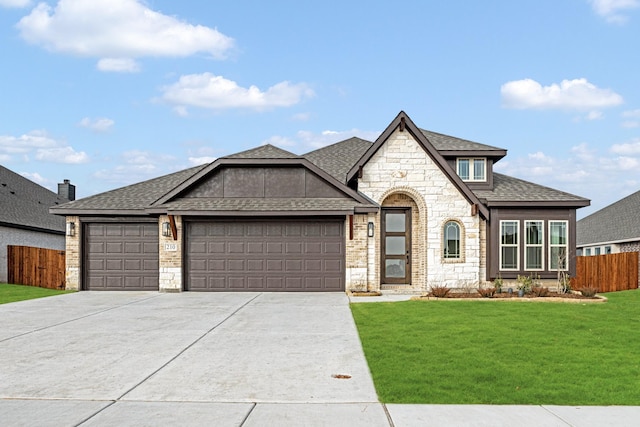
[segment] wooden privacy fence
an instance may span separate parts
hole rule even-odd
[[[9,283],[26,285],[54,289],[65,289],[65,251],[23,246],[7,246],[8,264],[8,279]]]
[[[622,253],[592,256],[580,256],[576,257],[576,277],[572,279],[572,288],[577,289],[585,287],[597,287],[599,292],[608,292],[619,291],[638,288],[639,266],[639,259],[638,252],[626,252]]]

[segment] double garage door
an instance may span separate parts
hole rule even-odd
[[[198,221],[185,221],[184,268],[185,291],[344,291],[345,258],[344,221],[340,219],[330,220],[317,220]],[[159,258],[158,223],[88,223],[84,225],[85,246],[83,288],[89,290],[158,290],[159,274]]]
[[[344,290],[344,221],[338,219],[312,221],[295,220],[225,221],[208,221],[186,222],[186,244],[185,262],[186,268],[186,289],[193,291],[337,291]]]

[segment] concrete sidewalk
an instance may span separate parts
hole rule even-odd
[[[584,408],[530,406],[382,405],[378,400],[348,305],[349,299],[345,294],[209,293],[160,294],[153,292],[82,292],[0,306],[0,426],[29,426],[176,425],[263,426],[406,426],[423,425],[502,426],[566,426],[639,425],[640,407]]]

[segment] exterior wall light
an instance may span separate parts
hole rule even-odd
[[[169,222],[163,222],[162,225],[162,234],[164,237],[168,237],[172,236],[172,234],[170,224]]]
[[[70,222],[66,223],[66,235],[71,237],[75,236],[76,230],[76,224],[73,222]]]
[[[370,237],[374,237],[374,223],[372,222],[368,222],[367,233],[369,238]]]

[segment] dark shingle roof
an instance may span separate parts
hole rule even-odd
[[[230,211],[251,212],[306,211],[341,211],[352,210],[361,204],[354,200],[349,198],[185,198],[163,204],[162,207],[170,211]]]
[[[206,166],[205,164],[195,167],[128,186],[109,191],[67,203],[60,207],[53,208],[52,212],[58,211],[83,210],[143,210],[166,193],[193,175]]]
[[[22,227],[27,227],[56,232],[64,232],[65,226],[65,219],[49,213],[49,207],[68,202],[65,198],[60,197],[55,193],[19,175],[0,165],[0,223]]]
[[[353,166],[362,156],[371,145],[371,142],[355,137],[351,138],[308,153],[302,156],[304,157],[343,183],[346,183],[346,175]]]
[[[518,202],[559,202],[572,203],[581,206],[588,206],[589,200],[575,195],[512,177],[497,173],[493,173],[494,186],[493,190],[473,190],[477,197],[481,200],[488,202],[489,206],[493,203]]]
[[[438,151],[489,151],[504,152],[504,149],[479,143],[463,139],[426,130],[420,128],[420,130],[428,139]]]
[[[268,144],[252,149],[229,155],[223,158],[255,159],[279,159],[298,158],[299,156],[287,151],[274,146],[270,144]]]
[[[598,243],[625,241],[640,241],[640,190],[578,221],[576,225],[576,231],[577,245],[581,246]]]

